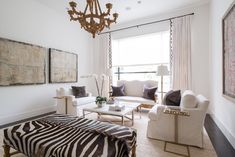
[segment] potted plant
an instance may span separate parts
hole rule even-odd
[[[96,103],[98,107],[103,107],[106,103],[107,100],[106,97],[98,96],[96,98]]]

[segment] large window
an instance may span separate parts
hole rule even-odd
[[[169,31],[165,31],[156,33],[126,38],[114,40],[112,41],[113,57],[112,63],[114,73],[113,76],[113,84],[116,84],[117,80],[156,80],[160,82],[160,77],[156,75],[156,71],[158,66],[162,64],[169,66],[170,56],[169,52],[170,52],[170,39]],[[170,77],[165,75],[164,80],[164,91],[170,89]]]

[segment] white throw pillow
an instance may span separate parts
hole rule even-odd
[[[183,108],[193,108],[197,107],[197,99],[194,93],[190,90],[186,90],[186,92],[185,90],[181,98],[181,102],[180,106]]]

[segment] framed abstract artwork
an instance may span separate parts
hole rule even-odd
[[[0,86],[24,85],[41,84],[45,84],[46,82],[46,75],[45,71],[46,67],[46,48],[30,44],[20,42],[7,39],[0,38]]]
[[[77,82],[78,78],[78,55],[74,53],[71,53],[63,51],[50,48],[49,51],[49,83],[70,83]]]
[[[233,3],[224,16],[222,22],[223,42],[223,95],[233,101],[235,100],[235,37],[235,4]]]

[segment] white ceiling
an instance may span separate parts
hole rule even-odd
[[[207,2],[210,0],[99,0],[103,9],[105,9],[105,4],[108,3],[112,3],[113,5],[112,13],[115,12],[119,13],[118,23],[121,23],[138,19],[138,18],[142,18],[151,16],[164,13],[165,12],[169,12],[172,10],[180,9],[183,8],[188,7],[199,4],[200,3]],[[36,1],[53,9],[63,14],[65,13],[66,15],[66,8],[68,8],[69,7],[68,2],[71,0],[36,0]],[[78,8],[82,10],[84,10],[85,4],[86,4],[86,0],[73,0],[78,3]],[[140,5],[137,1],[141,1]],[[128,7],[132,9],[128,10],[127,9]]]

